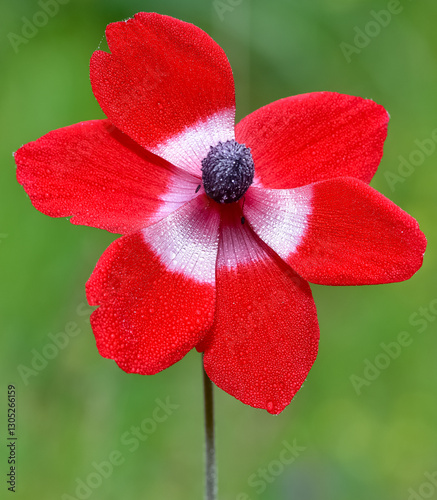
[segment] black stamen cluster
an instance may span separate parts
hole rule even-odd
[[[253,181],[254,175],[254,164],[250,149],[234,140],[230,140],[225,142],[219,142],[215,147],[211,146],[207,156],[202,161],[202,180],[206,194],[218,203],[230,203],[238,201],[245,193]]]

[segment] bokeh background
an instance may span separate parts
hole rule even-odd
[[[17,498],[25,500],[86,498],[112,500],[120,498],[190,500],[203,497],[203,412],[200,356],[193,352],[170,369],[151,378],[124,374],[113,362],[99,357],[89,325],[84,285],[102,252],[116,236],[97,229],[74,226],[64,219],[52,219],[37,212],[16,180],[12,151],[53,129],[104,116],[91,92],[88,74],[88,58],[101,45],[106,24],[130,17],[137,11],[155,11],[195,23],[211,35],[226,51],[234,71],[237,91],[237,120],[264,104],[285,96],[326,89],[371,98],[385,106],[392,116],[383,160],[372,185],[418,219],[429,240],[423,268],[407,283],[367,287],[312,287],[318,308],[321,336],[319,356],[300,393],[279,417],[245,406],[217,388],[216,393],[217,436],[220,500],[279,499],[313,500],[322,499],[348,500],[437,498],[437,479],[432,484],[426,474],[437,472],[436,326],[437,308],[436,267],[437,89],[437,5],[434,0],[411,1],[315,0],[310,2],[246,0],[201,1],[187,0],[62,0],[56,13],[38,27],[35,33],[17,45],[12,42],[42,8],[41,2],[18,0],[0,5],[0,53],[1,193],[0,254],[1,262],[0,415],[2,498],[7,496],[6,402],[7,384],[16,385],[18,411]],[[130,429],[153,415],[158,400],[167,401],[177,406],[164,422],[157,424],[135,450]],[[395,342],[401,332],[408,332],[410,342],[395,359],[386,357],[381,343]],[[95,466],[107,460],[115,450],[120,452],[123,463],[97,477]],[[58,353],[50,348],[51,336],[67,330],[76,333]],[[286,442],[300,450],[293,463],[282,463]],[[399,171],[400,155],[415,162],[411,169]],[[79,480],[91,482],[93,489],[76,492]],[[426,138],[429,149],[421,155],[416,151]],[[391,8],[391,16],[374,14]],[[371,36],[354,39],[361,30]]]

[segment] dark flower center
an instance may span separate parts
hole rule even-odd
[[[207,156],[202,161],[202,180],[206,194],[218,203],[230,203],[238,201],[245,193],[253,181],[254,175],[254,164],[250,149],[234,140],[230,140],[225,142],[219,142],[215,147],[211,146]]]

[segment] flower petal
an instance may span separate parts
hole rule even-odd
[[[105,120],[97,120],[80,123],[50,132],[36,141],[25,145],[15,153],[18,182],[23,185],[35,208],[52,217],[63,217],[72,216],[71,223],[97,227],[116,233],[128,233],[136,231],[163,218],[186,202],[194,198],[198,180],[145,150]]]
[[[329,285],[359,285],[398,282],[409,278],[421,267],[427,240],[419,228],[417,221],[381,194],[363,182],[353,178],[337,178],[290,190],[271,190],[252,188],[246,193],[245,216],[257,234],[283,258],[298,273],[305,279],[313,283]]]
[[[200,196],[165,219],[136,234],[125,236],[112,243],[102,256],[87,284],[87,295],[90,305],[101,305],[90,317],[100,355],[114,359],[123,370],[130,373],[153,374],[166,368],[179,360],[201,340],[213,322],[215,302],[215,267],[218,239],[219,216],[216,210],[210,207],[205,196]]]
[[[235,93],[231,68],[224,52],[205,32],[193,25],[170,17],[152,13],[139,13],[132,19],[107,26],[106,35],[111,54],[97,50],[92,56],[90,68],[93,91],[103,111],[115,125],[144,147],[176,165],[200,176],[201,161],[209,151],[210,146],[234,138]]]
[[[238,216],[227,215],[222,222],[217,268],[217,304],[214,325],[198,350],[204,350],[204,364],[207,374],[215,384],[244,403],[254,407],[267,409],[272,414],[280,413],[289,403],[304,381],[317,355],[319,334],[315,305],[308,284],[295,273],[262,242],[257,238],[246,224],[242,225]]]
[[[319,92],[294,96],[276,101],[257,110],[246,117],[236,126],[236,140],[251,148],[255,165],[256,185],[269,188],[292,188],[335,177],[349,176],[370,182],[381,160],[389,116],[385,109],[371,100],[330,92]]]

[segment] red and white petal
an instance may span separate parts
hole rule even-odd
[[[255,163],[255,185],[271,188],[292,188],[331,178],[343,176],[355,177],[369,183],[381,161],[389,116],[385,109],[371,100],[330,92],[318,92],[294,96],[276,101],[257,110],[246,117],[236,126],[236,140],[251,148],[253,158]]]
[[[246,193],[245,216],[257,234],[272,248],[298,273],[305,279],[313,283],[329,285],[359,285],[398,282],[408,279],[421,267],[426,246],[426,239],[416,220],[392,202],[365,183],[354,178],[337,178],[290,190],[269,190],[253,188]]]
[[[213,323],[215,303],[215,268],[218,240],[219,215],[215,209],[208,206],[208,201],[204,195],[189,203],[167,218],[140,232],[120,238],[110,245],[99,261],[87,284],[87,295],[90,305],[101,306],[91,315],[91,323],[100,355],[115,360],[124,371],[131,373],[154,374],[177,362],[202,339]]]
[[[96,120],[80,123],[50,132],[34,142],[26,144],[15,153],[18,182],[23,185],[35,208],[52,217],[72,217],[71,223],[97,227],[116,233],[131,233],[156,222],[196,196],[197,179],[140,147],[106,120]]]
[[[110,24],[105,31],[111,53],[96,50],[91,59],[90,72],[93,91],[103,111],[114,124],[142,146],[176,165],[200,176],[201,161],[208,153],[210,146],[234,138],[235,92],[232,72],[225,53],[208,35],[196,26],[170,17],[152,13],[140,13],[127,21]]]
[[[217,268],[217,302],[214,326],[198,348],[204,351],[204,364],[207,374],[215,384],[244,403],[257,408],[263,408],[273,414],[279,414],[290,402],[303,383],[316,358],[318,347],[319,331],[315,306],[308,284],[275,255],[250,229],[246,224],[242,225],[239,216],[234,213],[232,218],[229,213],[222,221]]]

